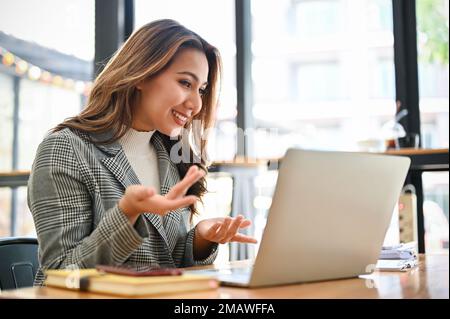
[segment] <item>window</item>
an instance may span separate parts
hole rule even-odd
[[[20,129],[19,136],[20,140],[19,145],[19,153],[18,170],[30,170],[33,162],[37,146],[48,131],[51,128],[62,122],[65,118],[79,113],[82,107],[82,100],[79,93],[73,90],[69,90],[58,87],[45,86],[36,82],[24,79],[21,83],[19,99],[19,123]],[[45,106],[41,103],[45,100]],[[41,111],[44,107],[45,112]]]
[[[0,188],[0,237],[6,237],[11,235],[11,202],[12,190],[9,188]]]
[[[20,187],[16,189],[16,195],[17,199],[16,202],[17,207],[15,208],[17,212],[15,218],[14,233],[18,236],[27,236],[32,237],[37,235],[35,230],[34,223],[31,212],[29,210],[27,203],[27,187]]]
[[[367,11],[369,30],[374,31],[382,31],[391,32],[393,28],[393,23],[391,9],[392,11],[392,0],[372,0],[367,3]]]
[[[94,17],[95,1],[85,0],[65,2],[54,0],[31,1],[17,0],[3,4],[0,13],[0,118],[1,123],[0,132],[0,171],[5,172],[16,170],[30,171],[38,145],[49,130],[66,118],[77,114],[82,108],[91,85],[94,53]],[[27,206],[26,187],[13,188],[0,188],[0,236],[33,235],[34,231],[31,215]]]
[[[201,220],[208,218],[223,217],[229,216],[232,209],[231,206],[233,198],[233,180],[230,174],[219,172],[221,173],[209,173],[207,177],[207,182],[208,192],[202,200],[204,205],[198,205],[199,215],[193,217],[193,224],[197,224]],[[217,262],[228,262],[230,255],[229,244],[222,245],[229,249],[220,249],[217,258],[216,257]]]
[[[289,146],[310,149],[343,150],[351,151],[360,150],[366,151],[361,142],[365,140],[376,140],[382,144],[376,151],[384,150],[385,124],[394,119],[396,113],[393,19],[392,4],[391,0],[313,0],[270,1],[252,0],[253,39],[252,48],[253,59],[252,72],[254,91],[253,114],[255,118],[256,131],[254,140],[257,157],[265,158],[282,157]],[[258,213],[255,219],[255,235],[259,237],[265,224],[265,217],[269,208],[277,173],[271,171],[257,177],[257,193],[254,205]],[[384,243],[399,243],[398,212],[395,208]]]
[[[293,21],[294,28],[294,33],[301,38],[311,39],[317,36],[324,37],[339,33],[342,29],[342,14],[336,14],[338,11],[343,9],[339,0],[298,0],[294,2],[292,9],[295,13]],[[316,17],[322,17],[319,19]]]
[[[0,30],[17,38],[30,42],[34,42],[51,49],[86,60],[92,60],[94,55],[94,1],[90,0],[81,0],[66,2],[55,0],[42,0],[38,1],[16,0],[3,3],[0,15]]]
[[[448,148],[449,144],[449,9],[449,2],[445,0],[416,0],[418,60],[419,82],[419,103],[421,122],[422,147],[427,148]],[[425,248],[427,253],[448,251],[449,245],[449,192],[449,172],[430,172],[422,174],[424,197],[423,207],[425,230]]]
[[[0,190],[0,237],[7,237],[12,235],[17,236],[28,236],[32,237],[36,235],[33,219],[27,205],[27,187],[20,187],[13,189],[2,187]]]
[[[255,197],[253,201],[253,205],[255,209],[255,216],[253,221],[254,225],[254,237],[258,239],[258,243],[253,247],[248,247],[251,249],[253,248],[255,252],[257,252],[260,244],[264,229],[266,225],[267,219],[267,215],[269,211],[271,205],[276,183],[278,176],[278,170],[269,170],[263,171],[261,170],[258,174],[254,180],[255,193]]]
[[[391,100],[395,98],[395,79],[391,76],[395,73],[395,68],[394,63],[392,59],[389,55],[386,57],[381,53],[373,50],[369,58],[371,62],[370,61],[369,77],[370,97],[376,99],[387,99]]]
[[[12,157],[13,113],[14,109],[13,106],[14,102],[13,79],[9,76],[0,72],[0,124],[1,122],[0,131],[0,171],[9,171],[12,167]]]
[[[236,115],[237,111],[236,74],[235,70],[236,66],[235,27],[234,0],[228,0],[213,1],[203,0],[195,1],[195,3],[181,0],[172,0],[160,2],[156,5],[152,1],[140,0],[135,0],[135,29],[154,20],[169,18],[175,20],[197,33],[219,50],[223,61],[223,71],[219,105],[217,112],[216,128],[209,140],[209,154],[212,160],[232,160],[236,152]]]
[[[449,12],[449,2],[446,0],[416,0],[418,57],[419,67],[419,101],[422,131],[422,146],[426,148],[448,148],[449,144]]]
[[[383,125],[394,117],[396,111],[395,98],[395,76],[393,44],[392,3],[388,1],[304,0],[274,2],[270,1],[252,0],[253,39],[252,48],[253,58],[252,73],[254,88],[255,146],[257,157],[280,157],[290,147],[348,150],[362,150],[360,140],[375,139],[383,142]],[[266,137],[270,131],[276,134],[274,138]]]
[[[424,193],[424,202],[423,206],[425,229],[425,245],[427,253],[438,253],[449,249],[449,172],[428,172],[422,174]]]
[[[346,97],[346,90],[344,82],[343,73],[338,62],[334,61],[329,62],[324,61],[320,63],[303,63],[298,65],[295,80],[296,88],[294,92],[297,92],[296,101],[303,102],[338,100]]]
[[[46,132],[65,118],[77,114],[84,104],[84,95],[91,82],[94,53],[94,2],[89,0],[73,2],[63,2],[55,0],[35,1],[17,0],[4,5],[0,14],[0,48],[2,57],[1,82],[7,84],[1,90],[8,90],[5,94],[5,101],[2,101],[2,116],[6,116],[3,110],[14,110],[14,97],[18,102],[19,126],[17,139],[18,155],[18,166],[1,167],[5,170],[30,170],[36,149]],[[2,139],[2,143],[12,145],[12,129],[2,137],[10,135],[8,139]],[[16,91],[9,83],[13,83],[14,78],[18,80]],[[2,160],[10,161],[11,153],[4,157],[2,153]],[[62,14],[52,14],[58,11]]]

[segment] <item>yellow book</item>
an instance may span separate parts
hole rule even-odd
[[[184,274],[176,276],[141,276],[137,277],[106,273],[94,269],[62,270],[48,270],[45,272],[46,276],[45,285],[55,287],[77,290],[128,297],[134,297],[183,292],[213,289],[218,288],[218,281],[209,276],[190,274]]]

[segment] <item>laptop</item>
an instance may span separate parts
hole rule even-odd
[[[256,287],[348,278],[369,273],[377,262],[385,236],[410,165],[410,159],[406,157],[376,154],[343,152],[313,151],[294,149],[289,149],[281,162],[278,178],[266,224],[256,258],[251,268],[234,268],[210,270],[194,270],[190,272],[214,275],[224,285],[247,287]]]

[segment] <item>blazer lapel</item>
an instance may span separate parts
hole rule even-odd
[[[137,185],[141,183],[131,166],[121,146],[118,142],[106,145],[98,144],[96,146],[109,155],[109,156],[102,158],[101,161],[105,167],[109,170],[122,185],[126,188],[131,185]],[[144,215],[154,226],[169,248],[169,245],[166,233],[163,224],[161,216],[156,214],[144,213]]]
[[[122,185],[126,188],[131,185],[135,185],[140,184],[140,182],[134,171],[128,161],[125,154],[122,149],[117,152],[115,156],[110,157],[106,157],[101,160],[104,165],[115,177]]]
[[[158,163],[160,182],[160,187],[161,195],[166,195],[175,184],[179,182],[180,178],[176,165],[171,161],[162,139],[158,132],[155,132],[151,140],[152,143],[155,148],[158,159]],[[168,240],[168,247],[172,253],[178,239],[179,226],[181,219],[181,215],[186,208],[183,208],[172,211],[163,217],[163,223]]]

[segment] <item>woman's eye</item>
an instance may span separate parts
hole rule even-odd
[[[191,86],[191,83],[190,82],[185,80],[181,80],[180,83],[184,86],[188,88],[192,87]]]
[[[192,87],[192,86],[191,82],[190,82],[186,80],[180,80],[179,83],[185,87],[189,89],[193,88]],[[205,92],[207,91],[204,87],[203,89],[199,89],[199,94],[202,96],[207,93]]]

